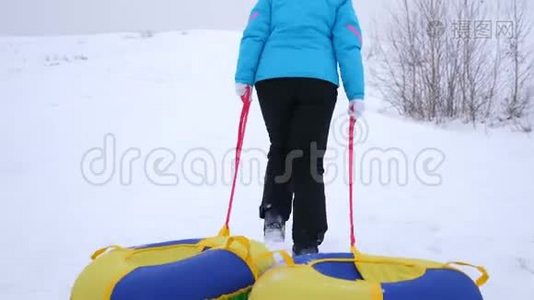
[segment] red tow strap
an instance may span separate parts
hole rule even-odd
[[[240,119],[238,130],[238,134],[235,157],[233,173],[233,178],[230,197],[227,211],[225,224],[223,228],[219,235],[228,236],[230,232],[229,222],[230,223],[236,187],[239,168],[241,157],[242,150],[245,134],[249,111],[251,103],[252,91],[252,87],[247,87],[245,93],[241,98],[243,104]]]
[[[356,118],[350,117],[349,134],[349,143],[348,147],[349,151],[349,194],[349,207],[350,229],[350,237],[351,247],[354,251],[356,248],[356,242],[357,242],[355,233],[354,216],[353,210],[354,208],[354,199],[353,190],[354,180],[353,176],[354,168],[354,131],[356,122]]]

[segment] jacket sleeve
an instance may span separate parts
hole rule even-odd
[[[250,85],[254,84],[257,68],[265,43],[270,35],[271,19],[271,7],[270,0],[259,0],[251,13],[248,24],[245,30],[241,41],[240,50],[235,80],[236,82]]]
[[[352,0],[343,0],[337,11],[336,19],[333,31],[333,43],[335,50],[336,57],[340,67],[341,75],[346,93],[349,100],[360,99],[364,99],[365,92],[364,81],[364,71],[361,52],[362,44],[362,36],[359,22],[352,4]]]

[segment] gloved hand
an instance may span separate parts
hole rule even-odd
[[[252,86],[246,84],[240,83],[236,83],[235,86],[235,90],[237,95],[243,100],[243,98],[245,95],[247,91],[247,89],[252,89]],[[250,97],[250,100],[252,100],[252,97]]]
[[[354,99],[349,102],[349,107],[348,112],[349,116],[353,118],[354,119],[358,119],[362,117],[365,111],[365,104],[363,100],[364,99]]]

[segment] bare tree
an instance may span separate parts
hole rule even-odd
[[[415,84],[417,53],[416,41],[414,33],[416,25],[412,22],[413,17],[407,0],[403,0],[401,7],[400,14],[392,14],[392,26],[383,42],[380,36],[377,36],[375,46],[378,59],[376,67],[372,69],[373,81],[378,87],[382,95],[399,113],[408,115],[417,119],[417,113],[414,108],[417,97],[417,89]]]
[[[443,102],[442,82],[443,68],[445,64],[444,58],[445,46],[444,39],[434,35],[437,32],[433,32],[421,30],[419,33],[420,46],[419,50],[422,58],[422,62],[418,71],[421,82],[420,87],[423,93],[422,111],[426,120],[435,120],[439,121],[440,112]],[[417,9],[421,15],[419,27],[424,28],[447,13],[444,0],[437,0],[435,1],[422,1],[415,4]]]
[[[484,117],[493,96],[491,94],[494,89],[492,77],[492,64],[488,59],[492,50],[488,46],[488,39],[480,38],[476,35],[482,23],[480,20],[484,20],[486,15],[482,7],[482,3],[477,1],[461,0],[456,9],[456,13],[458,20],[457,26],[462,27],[456,29],[461,31],[461,36],[455,37],[460,39],[458,56],[460,57],[459,79],[460,95],[460,108],[461,116],[464,120],[472,122],[474,124]]]
[[[507,52],[500,51],[504,44],[498,39],[492,39],[494,23],[486,20],[486,11],[482,2],[465,0],[403,0],[397,10],[392,14],[390,30],[384,39],[377,38],[373,50],[375,62],[371,74],[375,85],[389,103],[402,114],[418,120],[441,122],[453,119],[458,119],[475,124],[498,119],[498,107],[505,107],[505,119],[516,119],[524,117],[533,96],[527,86],[533,75],[533,70],[526,41],[531,29],[526,20],[526,0],[514,0],[510,5],[510,18],[516,25],[515,36],[506,43]],[[454,29],[453,34],[446,30],[449,19],[453,19]],[[502,63],[510,61],[508,68]]]
[[[434,119],[440,100],[440,91],[438,87],[442,76],[439,70],[443,60],[443,47],[439,39],[431,38],[426,26],[422,26],[439,14],[439,10],[444,7],[444,0],[431,0],[431,5],[427,7],[424,1],[420,1],[416,5],[412,5],[406,0],[402,0],[400,13],[392,14],[393,25],[384,42],[378,42],[376,48],[379,60],[372,74],[380,91],[390,104],[401,113],[416,119],[429,120]],[[426,100],[429,96],[432,100],[431,104]]]
[[[509,48],[506,54],[507,60],[510,64],[511,68],[508,85],[509,87],[509,93],[505,99],[504,108],[505,119],[515,121],[519,121],[525,118],[528,112],[533,96],[528,85],[533,78],[533,67],[531,59],[531,52],[527,43],[532,27],[527,18],[527,2],[524,0],[511,0],[508,9],[508,15],[514,26],[514,33],[509,42]]]

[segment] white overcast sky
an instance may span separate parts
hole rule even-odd
[[[246,21],[249,11],[257,0],[0,0],[0,35],[76,34],[106,32],[150,30],[208,29],[240,30]],[[372,25],[372,20],[376,19],[379,27],[381,21],[387,14],[387,10],[391,8],[401,0],[354,0],[364,30],[369,30]],[[469,0],[474,1],[505,3],[510,0]],[[530,4],[531,16],[534,11],[534,4]]]
[[[193,28],[237,30],[242,28],[247,19],[247,15],[257,0],[0,0],[0,35],[41,34],[69,34],[122,31],[195,29]],[[393,0],[355,0],[362,16],[371,14],[380,9],[380,2]]]

